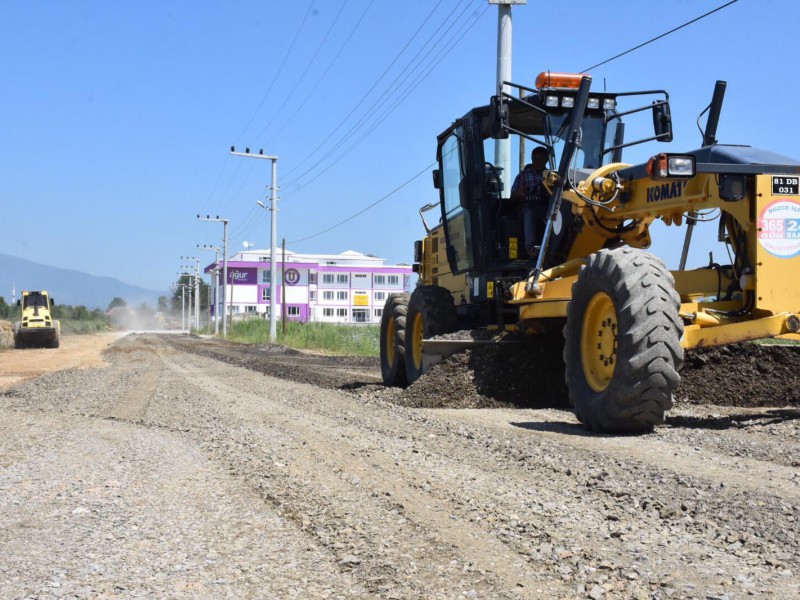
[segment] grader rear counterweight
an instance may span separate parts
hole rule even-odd
[[[386,301],[381,332],[381,368],[386,385],[409,385],[433,363],[472,343],[441,338],[457,330],[480,329],[521,334],[532,343],[555,331],[563,331],[566,381],[575,414],[587,429],[598,431],[643,431],[663,422],[679,382],[684,350],[769,337],[800,340],[800,173],[800,161],[748,146],[720,145],[715,138],[726,83],[717,81],[701,148],[683,153],[658,153],[643,164],[622,163],[622,149],[636,144],[673,141],[669,96],[664,90],[614,93],[590,91],[591,77],[547,72],[538,77],[534,89],[505,81],[487,106],[474,108],[439,135],[434,185],[439,192],[440,223],[431,229],[423,219],[427,235],[415,244],[415,266],[420,281],[412,294],[393,295]],[[510,196],[512,177],[488,160],[494,139],[510,137],[518,147],[527,139],[548,150],[550,169],[543,179],[549,196],[545,232],[534,257],[523,256],[524,230],[520,206]],[[687,255],[695,223],[718,218],[720,239],[728,251],[730,263],[686,269]],[[647,251],[651,244],[650,225],[658,219],[668,226],[687,226],[679,269],[669,270],[663,260]],[[623,118],[651,113],[654,130],[641,139],[626,141]],[[643,105],[622,108],[623,103],[643,100]]]

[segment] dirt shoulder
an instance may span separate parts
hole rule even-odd
[[[103,351],[126,334],[124,331],[91,335],[62,336],[59,349],[27,349],[17,350],[12,348],[0,349],[0,391],[26,380],[38,377],[50,372],[76,368],[92,368],[106,366],[107,363],[103,357]]]

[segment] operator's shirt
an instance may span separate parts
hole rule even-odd
[[[544,185],[544,174],[535,172],[529,163],[517,176],[512,186],[512,193],[521,188],[524,193],[522,201],[523,205],[538,206],[547,206],[549,202],[549,195]]]

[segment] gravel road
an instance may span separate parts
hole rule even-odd
[[[559,407],[419,408],[418,392],[381,389],[376,362],[365,359],[327,359],[274,348],[247,348],[178,336],[132,335],[117,341],[104,353],[110,367],[59,371],[0,391],[0,597],[5,598],[593,598],[796,598],[800,596],[800,415],[795,402],[758,407],[681,403],[653,433],[635,436],[587,435],[569,412]]]

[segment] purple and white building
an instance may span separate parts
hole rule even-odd
[[[411,265],[386,265],[386,260],[352,251],[334,255],[322,254],[302,254],[286,251],[286,261],[284,266],[281,251],[276,256],[277,285],[273,287],[270,275],[270,250],[247,250],[239,253],[228,259],[228,297],[230,303],[224,308],[236,315],[269,316],[270,294],[276,293],[277,318],[281,318],[284,302],[286,306],[286,315],[288,320],[339,323],[380,323],[383,307],[388,294],[409,290],[412,271]],[[213,263],[204,269],[206,273],[213,273],[218,269],[219,298],[222,298],[222,264]],[[216,299],[211,306],[212,315],[217,315]],[[279,282],[283,272],[285,285]]]

